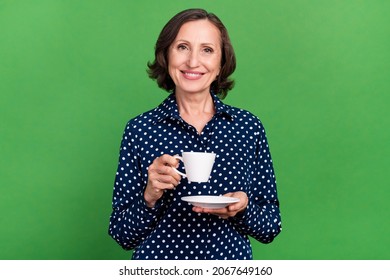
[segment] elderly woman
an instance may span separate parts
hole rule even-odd
[[[150,77],[156,80],[158,86],[171,93],[157,108],[136,117],[128,122],[123,135],[113,195],[113,211],[110,218],[109,233],[125,250],[134,249],[132,259],[253,259],[249,236],[263,243],[271,243],[281,230],[281,221],[273,166],[264,128],[259,119],[250,112],[227,105],[221,101],[233,87],[233,82],[229,77],[235,70],[236,62],[233,48],[226,29],[217,16],[200,9],[189,9],[176,14],[165,26],[161,32],[155,47],[155,60],[148,64]],[[217,155],[209,181],[205,183],[193,183],[182,177],[171,167],[177,167],[179,161],[172,156],[186,151],[212,152]],[[222,208],[212,209],[193,206],[181,200],[184,195],[209,195],[234,197],[240,200]]]

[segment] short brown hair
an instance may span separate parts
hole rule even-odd
[[[236,60],[234,51],[226,28],[219,18],[214,14],[201,9],[187,9],[177,14],[169,20],[162,30],[157,40],[155,47],[155,58],[153,62],[148,62],[148,74],[151,79],[156,80],[159,87],[169,92],[173,91],[175,89],[175,85],[168,72],[168,50],[176,37],[182,25],[187,22],[198,20],[207,19],[219,29],[221,36],[221,47],[222,51],[221,70],[219,75],[216,80],[211,83],[211,90],[222,99],[227,95],[228,91],[232,89],[234,85],[234,80],[228,78],[234,71],[236,67]]]

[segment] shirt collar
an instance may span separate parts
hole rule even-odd
[[[168,118],[181,120],[174,92],[173,94],[172,92],[158,107],[154,109],[154,116],[153,120],[155,124],[156,123]],[[225,116],[230,120],[234,120],[234,116],[229,106],[224,104],[214,93],[211,93],[216,111],[216,115]]]

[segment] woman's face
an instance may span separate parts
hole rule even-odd
[[[168,59],[168,68],[169,74],[176,86],[175,94],[182,94],[209,93],[211,84],[219,74],[221,65],[221,34],[217,27],[207,20],[197,20],[188,22],[182,25],[175,39],[169,48]]]

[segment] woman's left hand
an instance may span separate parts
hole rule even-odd
[[[228,197],[233,197],[238,198],[241,200],[237,202],[232,204],[224,208],[215,209],[205,208],[195,206],[193,207],[193,211],[199,213],[206,213],[216,215],[224,219],[228,219],[227,218],[236,216],[238,212],[243,212],[246,208],[248,204],[248,198],[246,193],[241,191],[236,192],[228,193],[227,193],[223,196]]]

